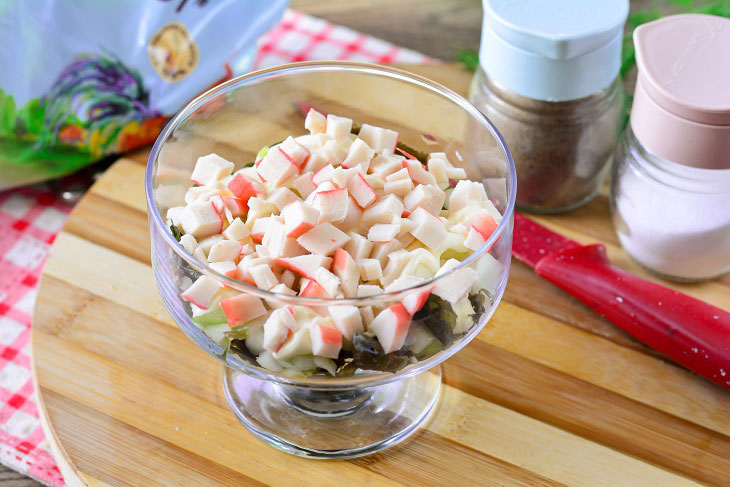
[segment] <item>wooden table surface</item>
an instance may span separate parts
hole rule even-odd
[[[292,8],[320,17],[419,51],[429,55],[447,60],[453,60],[457,51],[461,49],[478,49],[481,24],[481,2],[477,0],[350,0],[346,2],[334,2],[330,0],[293,0],[291,4]],[[0,465],[0,487],[35,487],[39,484]],[[631,10],[643,10],[656,2],[649,0],[631,0]],[[672,8],[665,2],[659,2],[659,7],[665,11]]]

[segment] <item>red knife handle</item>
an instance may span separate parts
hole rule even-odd
[[[616,267],[608,262],[604,245],[590,245],[570,249],[552,254],[540,260],[535,267],[536,273],[569,293],[614,324],[640,341],[678,363],[726,389],[730,389],[730,313],[694,298],[638,277]]]

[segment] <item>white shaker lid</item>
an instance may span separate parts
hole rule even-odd
[[[629,0],[483,0],[484,16],[480,54],[480,63],[491,80],[504,89],[529,98],[551,101],[565,101],[584,97],[605,89],[617,76],[620,68],[623,28],[629,9]]]

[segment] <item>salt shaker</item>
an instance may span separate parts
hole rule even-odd
[[[611,197],[614,222],[619,239],[627,253],[644,266],[665,278],[688,281],[711,279],[730,271],[730,20],[706,15],[687,14],[668,17],[639,27],[634,34],[638,75],[630,122],[618,149]]]
[[[470,101],[493,121],[505,138],[515,160],[518,184],[517,205],[525,210],[546,213],[566,211],[584,204],[595,195],[607,171],[619,135],[622,116],[623,92],[619,79],[623,27],[630,6],[627,0],[483,0],[484,12],[480,53],[480,64],[470,90]]]

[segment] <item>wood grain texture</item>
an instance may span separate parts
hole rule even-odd
[[[514,264],[505,298],[487,327],[471,344],[443,365],[445,387],[436,412],[424,429],[399,446],[376,455],[350,461],[319,462],[292,457],[272,449],[245,431],[227,408],[220,386],[221,367],[195,346],[172,322],[157,294],[151,271],[143,186],[145,153],[139,152],[111,167],[77,206],[55,244],[43,276],[34,321],[32,345],[41,401],[68,476],[74,485],[470,485],[643,486],[730,485],[730,394],[651,352],[521,265]],[[604,241],[615,262],[643,275],[643,271],[625,257],[612,233],[606,197],[601,197],[570,215],[539,218],[542,222],[581,241]],[[730,302],[730,281],[672,286],[726,308]],[[463,92],[468,84],[469,74],[446,65],[411,68]]]

